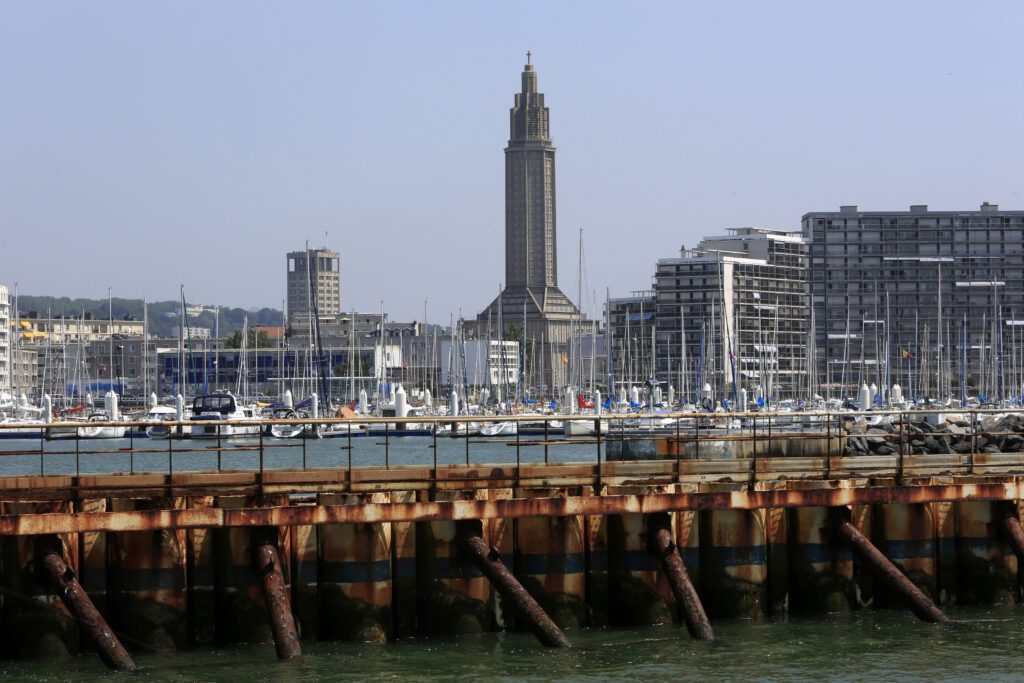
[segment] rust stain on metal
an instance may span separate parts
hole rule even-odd
[[[672,539],[672,531],[666,526],[661,526],[652,533],[652,549],[658,558],[664,573],[670,584],[677,603],[681,606],[686,627],[691,637],[700,640],[714,640],[714,634],[706,613],[687,572],[677,548]]]
[[[931,600],[854,526],[848,521],[843,520],[838,525],[838,531],[843,540],[858,557],[868,565],[874,575],[903,597],[911,611],[920,619],[927,622],[940,623],[949,622],[948,618]]]
[[[295,623],[291,608],[288,589],[285,584],[276,542],[271,536],[276,536],[276,530],[258,543],[253,556],[257,571],[260,576],[278,658],[284,660],[296,658],[302,654]]]
[[[622,495],[430,501],[407,503],[369,503],[362,506],[338,505],[218,508],[29,514],[9,514],[0,516],[0,535],[29,535],[98,531],[138,531],[173,528],[319,525],[323,524],[462,520],[554,516],[621,514],[645,514],[686,510],[742,509],[805,507],[831,507],[895,503],[919,503],[982,500],[1016,500],[1022,498],[1020,482],[1010,479],[993,483],[945,484],[913,486],[874,486],[692,492],[652,492]]]
[[[1018,518],[1016,508],[1013,508],[1012,514],[1008,511],[1002,521],[1003,530],[1019,562],[1024,562],[1024,531]]]
[[[477,531],[460,526],[457,534],[460,547],[500,593],[512,602],[527,625],[542,644],[548,647],[571,648],[571,643],[561,630],[502,562],[496,549],[490,548]]]
[[[72,572],[58,552],[52,547],[40,548],[38,561],[43,570],[43,574],[69,611],[94,642],[101,658],[109,668],[122,671],[134,671],[137,666],[98,611]],[[54,545],[59,546],[59,542],[54,538]]]

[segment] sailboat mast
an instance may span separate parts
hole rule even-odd
[[[942,327],[942,281],[941,260],[937,264],[937,282],[936,335],[937,342],[936,355],[937,360],[936,367],[936,398],[940,401],[943,397],[943,391],[941,370],[942,366],[942,350],[943,346]]]
[[[113,363],[114,359],[113,346],[113,341],[114,337],[113,330],[112,303],[111,288],[108,286],[108,323],[109,327],[108,331],[109,345],[109,363],[110,391],[114,392],[114,378]]]

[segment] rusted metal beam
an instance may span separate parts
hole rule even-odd
[[[302,653],[294,618],[291,608],[288,590],[283,577],[277,545],[277,529],[257,531],[255,537],[254,560],[257,572],[260,576],[278,659],[287,660],[299,657]]]
[[[839,520],[837,526],[837,530],[844,541],[857,557],[863,561],[877,578],[903,597],[909,608],[919,619],[927,622],[944,623],[949,621],[948,617],[908,578],[851,523],[847,520]]]
[[[561,630],[502,562],[496,549],[487,546],[480,534],[475,523],[460,523],[457,534],[460,548],[501,594],[512,602],[521,618],[542,644],[548,647],[571,647],[571,643]]]
[[[787,508],[792,507],[840,507],[852,505],[942,502],[987,500],[1010,501],[1024,498],[1020,480],[1010,476],[1006,482],[806,489],[748,490],[703,492],[478,500],[432,501],[409,503],[370,503],[358,506],[337,505],[265,507],[225,509],[206,508],[112,512],[21,514],[0,516],[0,535],[31,535],[101,531],[130,531],[230,527],[314,525],[348,523],[473,520],[546,516],[561,517],[581,515],[623,514],[646,514],[684,510]]]
[[[1017,558],[1019,563],[1024,563],[1024,529],[1022,529],[1017,512],[1016,505],[1011,509],[1007,509],[1002,522],[1003,531]]]
[[[79,625],[93,641],[103,662],[111,669],[123,671],[136,671],[136,665],[117,637],[100,614],[76,578],[75,574],[65,562],[56,548],[60,547],[60,541],[50,537],[38,539],[36,546],[37,562],[42,569],[41,573]]]
[[[654,525],[650,528],[651,538],[651,549],[658,558],[663,572],[668,580],[676,601],[680,606],[687,629],[692,638],[702,640],[714,640],[714,633],[709,620],[672,537],[671,530],[664,525]]]

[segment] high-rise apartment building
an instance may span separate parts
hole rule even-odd
[[[317,312],[321,315],[335,315],[341,311],[340,253],[323,248],[287,253],[287,305],[289,321],[293,325],[309,318],[315,301]],[[316,298],[311,300],[311,294]]]
[[[897,382],[915,396],[960,396],[962,383],[972,396],[976,391],[988,396],[1019,395],[1023,379],[1018,348],[1024,340],[1024,211],[1000,211],[997,205],[983,203],[977,211],[930,211],[926,205],[913,205],[906,211],[860,211],[857,206],[843,206],[836,212],[809,212],[802,218],[802,234],[809,243],[809,279],[819,368],[825,391],[846,396],[859,384],[876,384],[881,390]]]
[[[737,228],[722,236],[705,238],[696,249],[681,249],[679,257],[658,260],[654,277],[654,339],[644,344],[642,339],[613,341],[614,349],[633,348],[645,354],[657,380],[674,385],[682,398],[694,401],[702,385],[710,383],[718,399],[737,399],[745,388],[751,401],[759,389],[771,399],[804,396],[809,383],[808,326],[806,271],[806,246],[799,234],[760,228]],[[631,368],[630,360],[617,357],[610,362],[613,368]],[[641,317],[634,325],[651,325]]]
[[[537,73],[528,56],[521,78],[521,91],[517,93],[510,114],[510,137],[505,152],[505,284],[502,293],[477,318],[478,327],[487,323],[496,324],[500,313],[504,327],[519,327],[525,319],[526,340],[541,351],[537,366],[544,368],[543,382],[553,387],[569,382],[568,342],[572,327],[581,320],[580,310],[559,290],[557,278],[557,258],[555,168],[555,148],[551,140],[549,108],[545,106],[543,93],[538,92]]]
[[[644,381],[654,375],[654,348],[656,324],[656,305],[654,290],[633,291],[630,296],[611,298],[606,302],[605,319],[611,344],[608,368],[609,380],[617,384],[616,390]]]

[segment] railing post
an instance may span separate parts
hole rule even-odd
[[[169,475],[173,475],[173,447],[174,427],[169,428],[167,439],[168,439],[168,463]]]
[[[348,481],[351,486],[352,458],[352,425],[350,420],[347,426],[347,441],[348,463],[347,467],[348,471]],[[305,466],[305,458],[304,460],[304,468]]]
[[[264,468],[264,445],[263,441],[265,424],[264,426],[261,422],[259,430],[259,470],[262,475]]]
[[[516,422],[516,457],[517,479],[517,484],[519,478],[520,456],[520,427],[521,423]]]
[[[307,468],[307,443],[308,435],[307,431],[304,426],[301,432],[302,436],[302,455],[303,469]]]
[[[906,445],[906,432],[904,425],[905,412],[900,415],[898,423],[899,454],[901,458],[905,455]]]
[[[824,466],[824,479],[830,479],[831,471],[831,456],[832,452],[831,447],[831,416],[829,411],[826,411],[826,456]]]
[[[676,466],[675,474],[677,483],[680,479],[681,475],[681,463],[680,465],[681,456],[680,452],[682,448],[680,437],[680,431],[681,415],[677,415],[675,420],[676,422],[676,435],[675,444]]]
[[[695,415],[695,459],[700,460],[700,414],[701,416],[699,406]]]
[[[972,418],[971,423],[972,427],[971,438],[971,449],[970,474],[973,475],[975,467],[974,467],[977,451],[977,422],[978,414],[976,410],[972,412]]]
[[[750,490],[754,490],[754,485],[756,484],[757,476],[757,433],[756,429],[757,423],[757,417],[755,414],[752,419],[752,477],[750,485]]]
[[[390,433],[389,424],[385,422],[385,469],[389,469],[389,437]]]
[[[905,455],[902,448],[898,453],[898,458],[896,476],[896,484],[901,486],[903,478],[904,460]],[[906,412],[903,416],[903,421],[906,421],[905,429],[909,432],[909,416]]]
[[[597,450],[597,459],[599,464],[601,461],[601,453],[602,449],[601,434],[602,434],[601,427],[601,420],[599,415],[595,422],[595,430]]]
[[[548,417],[546,415],[544,418],[544,463],[548,465],[549,455],[549,426],[550,422]]]
[[[220,472],[222,468],[222,452],[221,448],[222,440],[222,425],[218,424],[217,427],[217,440],[216,444],[217,452],[217,468]]]

